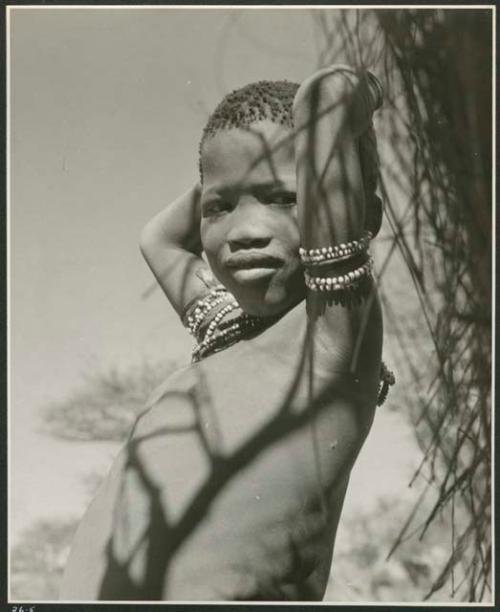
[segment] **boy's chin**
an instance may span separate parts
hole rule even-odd
[[[280,298],[277,296],[266,296],[265,298],[258,300],[246,299],[242,296],[240,296],[241,300],[237,298],[240,306],[245,313],[255,316],[262,317],[274,317],[283,314],[300,301],[300,296],[283,296]]]

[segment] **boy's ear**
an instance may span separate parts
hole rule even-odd
[[[374,194],[371,203],[367,206],[366,217],[366,229],[372,233],[373,237],[377,235],[381,227],[382,222],[383,210],[383,205],[381,200],[378,196]]]

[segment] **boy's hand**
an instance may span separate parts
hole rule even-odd
[[[371,125],[373,112],[381,106],[383,94],[382,86],[376,77],[370,72],[356,73],[352,68],[341,65],[334,65],[318,71],[304,81],[299,88],[294,99],[294,115],[297,116],[296,109],[304,99],[308,100],[307,108],[316,108],[314,116],[318,119],[342,105],[349,116],[349,123],[353,136],[357,137],[364,133]],[[308,116],[295,127],[299,129],[304,128],[314,117]],[[325,99],[333,101],[325,105],[320,100]],[[323,89],[328,91],[328,96],[320,95]]]

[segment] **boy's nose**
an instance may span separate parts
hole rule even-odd
[[[265,209],[260,203],[252,201],[247,201],[238,203],[232,215],[232,224],[227,235],[227,240],[232,251],[244,248],[263,248],[268,245],[272,237]]]

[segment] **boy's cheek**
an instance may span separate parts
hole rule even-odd
[[[220,248],[219,250],[220,243],[212,238],[207,234],[201,236],[203,249],[207,258],[209,265],[215,273],[219,267],[218,262],[220,258],[219,256]]]
[[[296,216],[290,216],[286,224],[282,224],[280,228],[280,232],[276,234],[282,244],[286,245],[287,252],[296,254],[298,258],[298,251],[301,244],[299,226]]]
[[[214,252],[217,241],[216,237],[213,230],[207,223],[202,221],[200,228],[200,236],[203,249],[208,256]]]

